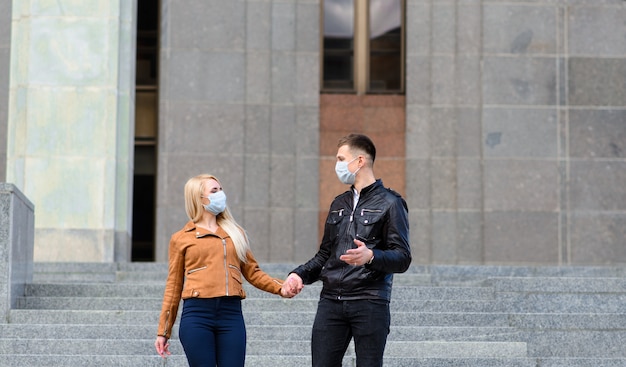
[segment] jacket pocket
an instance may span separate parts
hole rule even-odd
[[[183,295],[186,298],[197,298],[201,296],[199,289],[203,288],[187,288],[190,287],[196,287],[203,283],[198,280],[207,275],[203,273],[201,273],[209,267],[205,265],[201,267],[190,269],[186,271],[187,279],[184,284],[184,288]]]
[[[378,242],[378,237],[381,233],[381,227],[384,221],[384,212],[380,209],[375,209],[361,208],[355,214],[355,220],[357,224],[355,237],[365,242]]]
[[[244,283],[243,282],[243,276],[241,272],[240,268],[234,265],[228,265],[230,276],[230,277],[234,279],[240,284]]]
[[[234,265],[229,264],[228,266],[230,278],[233,282],[233,286],[235,291],[238,292],[235,294],[242,298],[245,298],[245,292],[243,288],[243,276],[240,268]]]
[[[198,271],[204,270],[207,269],[207,266],[202,266],[202,267],[191,269],[187,271],[187,275],[194,273]]]
[[[344,209],[339,209],[337,210],[331,210],[328,215],[326,222],[326,227],[328,231],[328,235],[331,239],[339,235],[339,227],[341,223],[348,214]]]

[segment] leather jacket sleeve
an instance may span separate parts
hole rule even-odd
[[[302,279],[304,284],[311,284],[318,280],[322,269],[331,255],[332,247],[332,241],[330,237],[329,225],[330,211],[329,212],[326,222],[323,238],[318,251],[309,261],[293,270],[292,273],[296,273]]]
[[[350,192],[345,192],[335,198],[328,212],[325,224],[323,236],[318,252],[309,261],[293,270],[291,273],[296,273],[302,280],[304,284],[311,284],[319,280],[320,274],[326,263],[331,256],[336,245],[334,244],[335,240],[332,229],[336,221],[337,208],[333,204],[345,200],[350,200],[352,193]]]

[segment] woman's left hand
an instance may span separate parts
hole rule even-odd
[[[171,355],[171,353],[169,350],[169,345],[168,340],[166,337],[162,336],[157,336],[155,343],[155,348],[157,352],[161,357],[165,358],[169,355]]]

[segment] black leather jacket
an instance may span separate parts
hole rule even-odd
[[[356,207],[353,211],[353,193],[352,189],[336,197],[332,203],[327,218],[323,238],[318,252],[312,259],[292,271],[300,276],[305,284],[309,284],[322,279],[323,287],[320,297],[338,300],[376,299],[390,300],[392,287],[393,273],[401,273],[407,270],[411,262],[409,238],[408,211],[406,203],[398,193],[384,187],[380,179],[362,190]],[[356,247],[353,241],[354,237],[362,241],[374,252],[374,259],[370,265],[354,266],[347,264],[338,258],[349,249]]]

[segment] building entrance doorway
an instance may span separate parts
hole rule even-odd
[[[158,69],[159,47],[159,0],[138,0],[137,19],[135,113],[135,118],[133,196],[132,252],[131,261],[155,261],[155,215],[156,171],[158,116]]]

